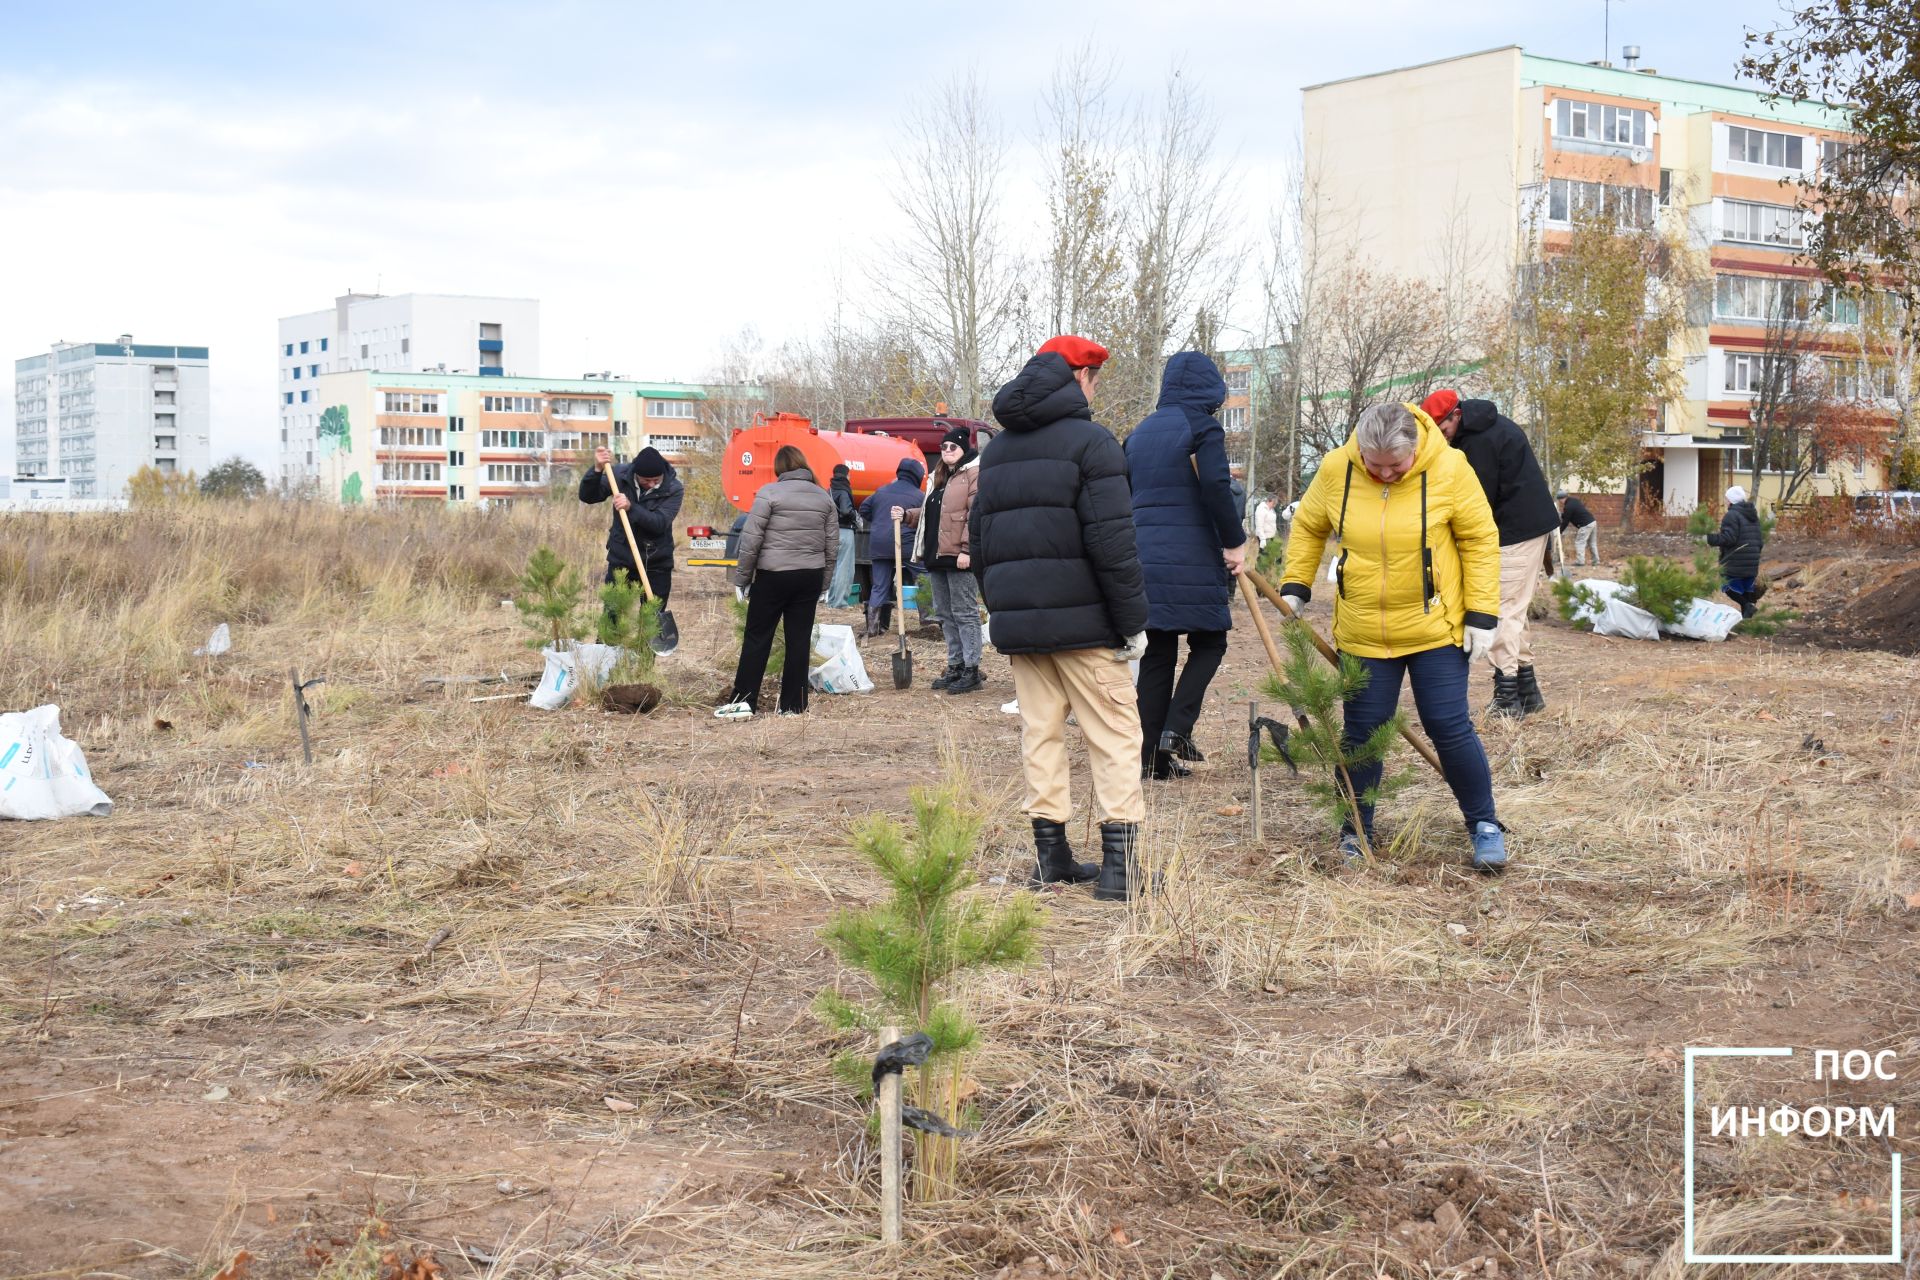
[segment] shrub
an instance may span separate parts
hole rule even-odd
[[[560,559],[548,546],[542,545],[531,556],[519,581],[514,603],[523,621],[535,634],[527,643],[528,647],[561,649],[567,641],[583,638],[588,632],[576,615],[583,599],[584,587],[579,573]]]
[[[602,585],[598,592],[603,608],[597,624],[597,637],[600,643],[617,647],[623,652],[610,677],[610,683],[621,684],[645,680],[652,675],[655,664],[652,642],[658,636],[660,607],[657,599],[647,596],[640,583],[631,579],[624,567],[613,570],[614,581]]]

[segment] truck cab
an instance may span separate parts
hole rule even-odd
[[[930,417],[894,417],[851,419],[845,423],[844,429],[848,434],[887,436],[912,443],[926,457],[929,474],[939,459],[940,440],[956,426],[967,430],[971,446],[976,450],[983,449],[997,431],[995,427],[983,421],[942,415]]]

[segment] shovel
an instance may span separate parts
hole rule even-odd
[[[649,646],[657,656],[669,656],[677,649],[680,640],[677,626],[670,612],[663,608],[660,612],[658,632]],[[624,510],[615,508],[647,599],[655,598],[628,516]],[[611,462],[603,468],[611,494],[620,494]]]
[[[894,688],[898,691],[910,690],[913,682],[912,657],[908,649],[905,630],[904,594],[901,552],[900,511],[896,509],[894,513],[895,583],[899,640],[897,652],[892,655],[891,665]]]

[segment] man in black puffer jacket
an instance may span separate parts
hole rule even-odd
[[[1445,388],[1430,395],[1422,406],[1452,445],[1466,456],[1486,495],[1499,531],[1501,560],[1500,619],[1490,655],[1495,669],[1492,714],[1516,718],[1545,709],[1534,668],[1528,610],[1546,560],[1548,538],[1559,527],[1561,516],[1526,435],[1489,400],[1461,400],[1455,391]]]
[[[1757,584],[1764,541],[1764,532],[1755,506],[1741,486],[1732,486],[1725,492],[1728,503],[1719,531],[1707,535],[1706,542],[1718,549],[1724,591],[1740,608],[1744,620],[1754,617],[1760,594]]]
[[[1140,774],[1141,728],[1129,661],[1145,653],[1147,604],[1135,541],[1126,457],[1114,436],[1092,419],[1090,405],[1107,350],[1083,337],[1052,338],[994,398],[993,413],[1004,429],[982,452],[969,523],[970,556],[990,617],[989,641],[1010,658],[1023,727],[1023,763],[1038,862],[1030,887],[1098,880],[1095,897],[1121,901],[1144,888],[1137,866],[1137,832],[1145,813]],[[1099,870],[1076,861],[1064,830],[1071,813],[1065,722],[1071,711],[1085,737],[1101,821],[1103,862]]]

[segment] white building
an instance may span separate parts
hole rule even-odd
[[[15,475],[67,477],[71,496],[77,499],[117,499],[135,472],[148,464],[165,473],[205,473],[211,464],[208,348],[136,344],[129,334],[112,343],[56,343],[49,352],[15,361]]]
[[[289,486],[318,478],[316,443],[321,408],[315,379],[330,373],[362,370],[431,372],[494,376],[533,372],[539,368],[539,304],[537,300],[430,294],[379,295],[347,293],[329,309],[279,319],[278,409],[280,428],[280,482]]]

